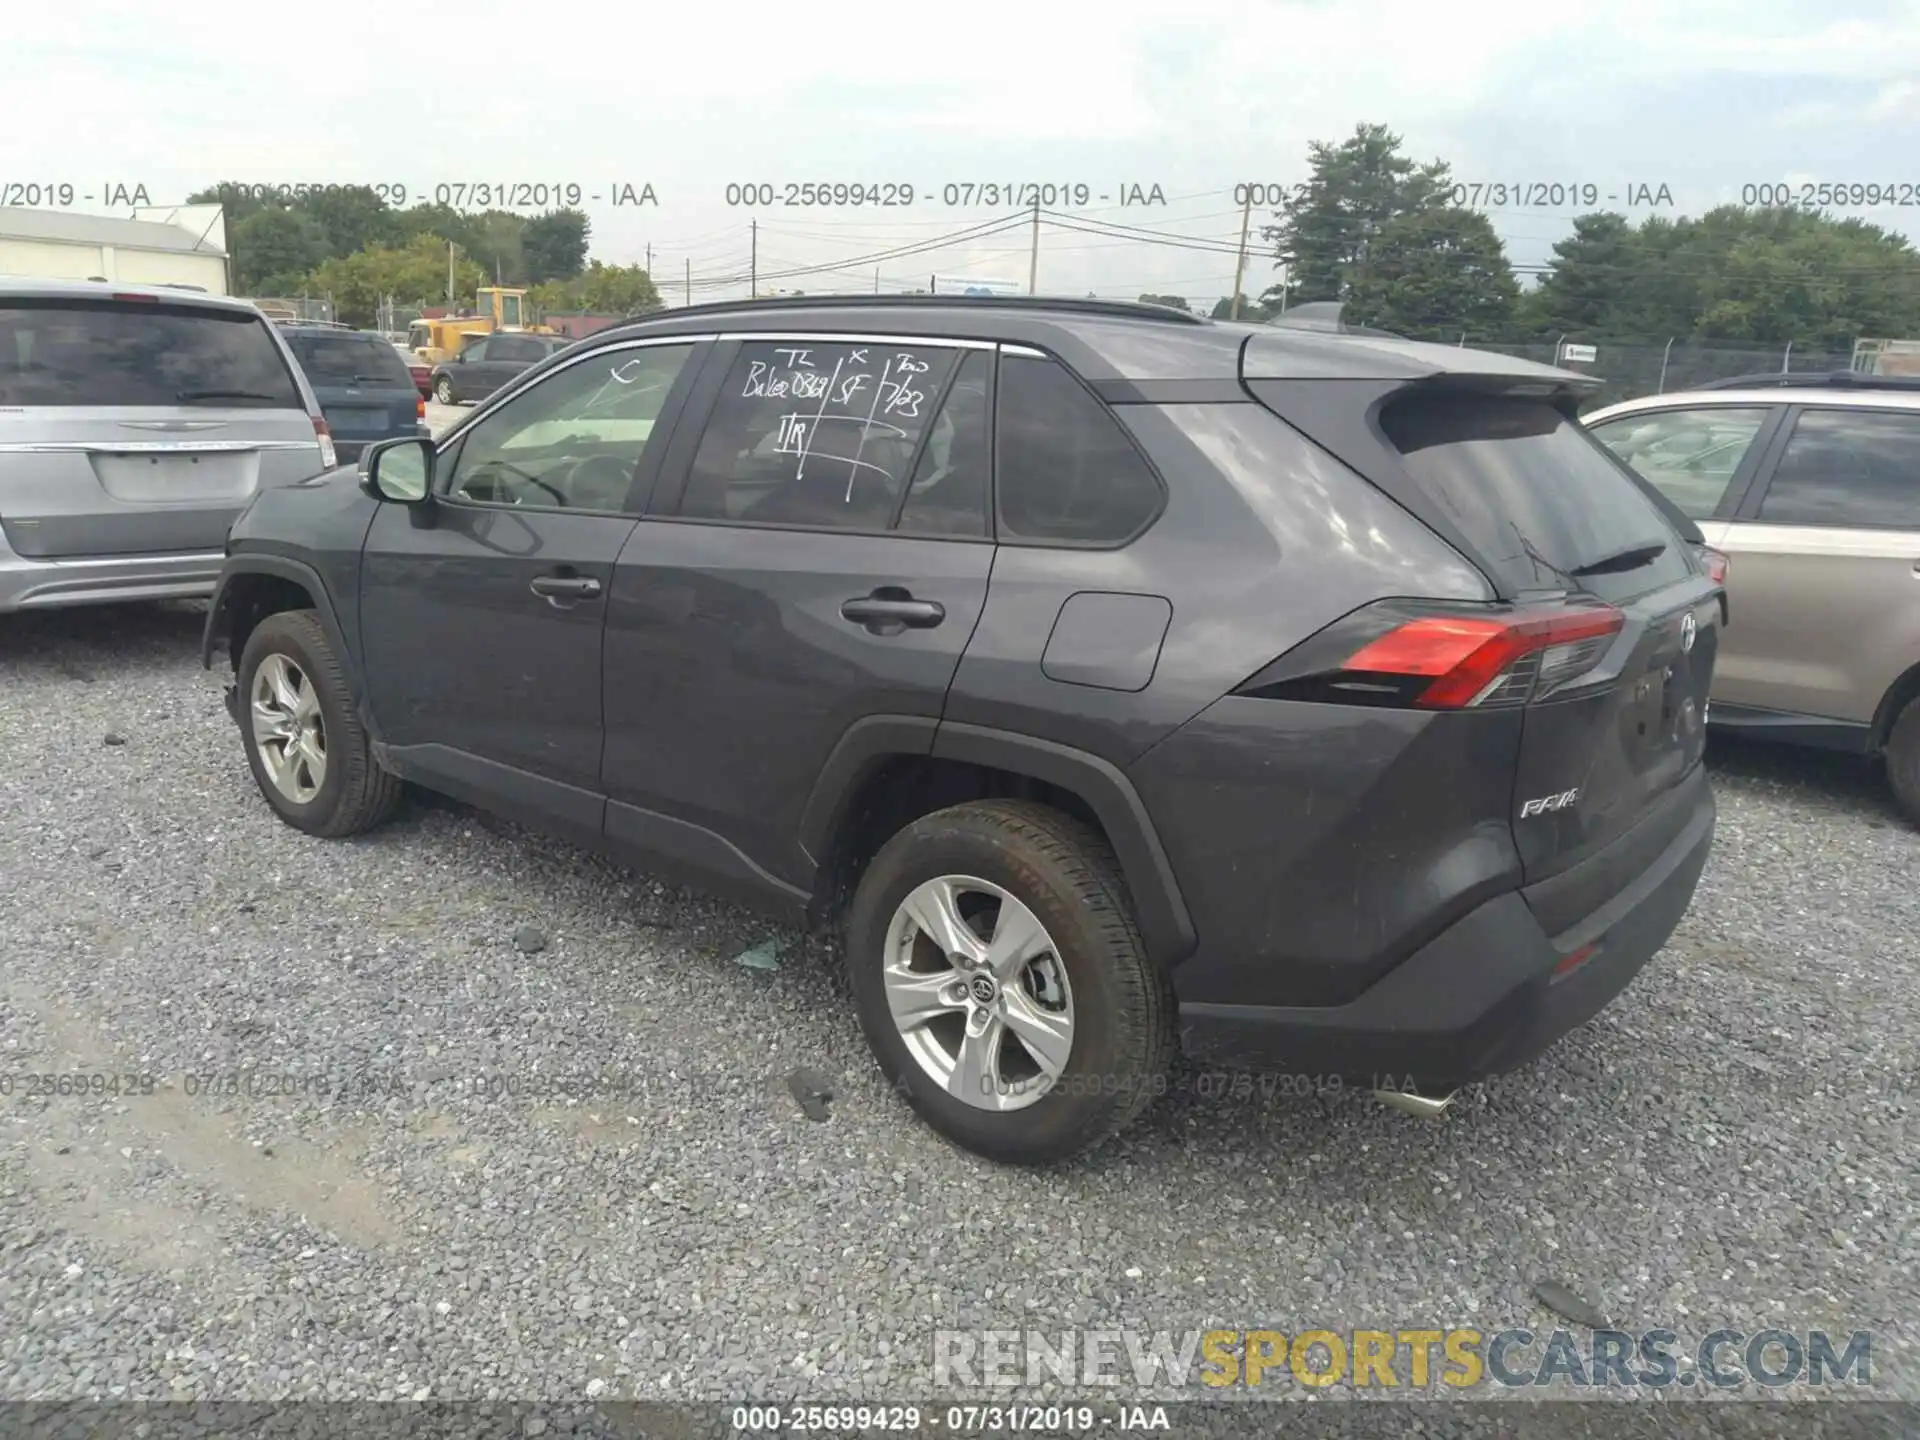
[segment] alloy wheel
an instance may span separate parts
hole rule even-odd
[[[253,679],[250,712],[253,739],[264,769],[275,788],[290,801],[303,805],[311,802],[324,784],[327,764],[325,729],[318,696],[311,680],[289,656],[275,652],[262,659]]]
[[[944,875],[919,884],[897,907],[887,929],[883,979],[892,1019],[916,1064],[951,1096],[977,1108],[1002,1112],[1022,1109],[1040,1100],[1064,1072],[1073,1047],[1073,1002],[1065,967],[1045,926],[1029,907],[998,885],[972,877]]]

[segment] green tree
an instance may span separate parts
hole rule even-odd
[[[1283,202],[1274,225],[1262,227],[1261,237],[1274,245],[1276,262],[1289,267],[1288,304],[1347,299],[1349,290],[1381,256],[1379,243],[1387,226],[1404,216],[1448,203],[1452,185],[1450,168],[1444,161],[1418,163],[1400,153],[1401,137],[1382,125],[1362,124],[1341,143],[1314,142],[1309,145],[1309,176]],[[1262,297],[1278,299],[1278,286]]]
[[[312,271],[330,257],[326,237],[318,225],[307,216],[291,209],[260,208],[247,215],[230,231],[229,248],[233,258],[234,284],[241,295],[270,296],[300,291]]]
[[[1413,338],[1458,341],[1463,334],[1489,341],[1509,338],[1520,293],[1502,245],[1486,216],[1464,208],[1441,206],[1406,212],[1383,225],[1376,234],[1368,262],[1351,277],[1344,296],[1343,322],[1386,330]]]
[[[1274,307],[1241,293],[1237,319],[1242,322],[1259,322],[1270,318],[1278,310]],[[1233,319],[1233,297],[1222,297],[1213,304],[1210,317],[1217,320]]]
[[[401,242],[402,231],[392,210],[374,190],[365,186],[352,186],[309,192],[296,198],[291,207],[311,219],[325,235],[330,256],[343,256],[374,246],[390,246]]]
[[[587,215],[578,209],[560,209],[537,216],[524,224],[521,240],[528,282],[536,285],[547,281],[568,279],[580,274],[586,266],[590,225]]]
[[[1751,209],[1726,205],[1695,218],[1652,217],[1636,229],[1614,215],[1576,218],[1574,236],[1556,246],[1550,271],[1521,307],[1531,329],[1543,334],[1570,333],[1606,338],[1689,336],[1729,343],[1845,350],[1861,335],[1905,335],[1920,332],[1920,253],[1903,237],[1871,224],[1795,209]]]
[[[565,281],[550,282],[536,287],[530,294],[534,302],[543,312],[585,311],[591,313],[627,315],[652,312],[665,307],[649,273],[642,266],[610,266],[594,260],[580,275]]]
[[[1178,296],[1144,293],[1139,296],[1139,303],[1161,306],[1191,312],[1191,307],[1186,299]]]
[[[382,298],[391,297],[400,305],[431,305],[445,302],[449,264],[446,244],[434,235],[420,235],[403,248],[376,246],[326,260],[308,280],[310,290],[332,295],[337,319],[362,326],[374,324]],[[471,303],[476,287],[490,282],[490,277],[464,256],[456,261],[454,283],[456,296],[462,305]]]
[[[214,186],[189,194],[187,203],[192,205],[217,204],[222,206],[228,233],[232,234],[240,223],[256,212],[272,207],[252,193],[250,188],[239,182],[221,182]]]
[[[487,274],[487,283],[517,286],[527,284],[528,278],[524,254],[524,217],[507,211],[490,210],[464,217],[464,235],[457,238],[462,247]]]

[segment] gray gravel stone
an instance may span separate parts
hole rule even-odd
[[[1715,747],[1720,836],[1696,903],[1671,945],[1619,1002],[1528,1069],[1472,1089],[1443,1121],[1422,1124],[1356,1095],[1293,1096],[1184,1082],[1115,1145],[1080,1164],[1042,1172],[996,1167],[949,1146],[915,1121],[867,1055],[844,978],[823,946],[793,934],[781,970],[748,974],[731,959],[767,934],[760,920],[448,804],[410,801],[386,829],[347,844],[311,841],[276,821],[256,792],[220,696],[227,677],[201,671],[193,606],[9,616],[0,625],[0,1073],[100,1076],[81,1094],[11,1094],[0,1124],[0,1398],[533,1398],[680,1399],[929,1397],[936,1327],[1067,1328],[1539,1326],[1533,1279],[1549,1273],[1606,1302],[1621,1327],[1874,1329],[1876,1388],[1912,1395],[1916,1276],[1914,1076],[1920,1049],[1920,835],[1894,817],[1875,778],[1834,758]],[[809,1124],[781,1081],[802,1064],[833,1078],[832,1124]],[[531,956],[501,943],[531,913],[564,942]],[[138,739],[104,761],[99,738],[111,722]]]

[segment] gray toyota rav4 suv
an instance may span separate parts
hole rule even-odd
[[[1586,378],[1490,354],[1363,334],[1221,324],[1151,307],[1073,301],[870,297],[695,307],[608,329],[535,367],[441,438],[374,446],[364,468],[261,494],[234,526],[204,646],[233,665],[229,702],[259,791],[289,825],[330,838],[377,825],[410,781],[842,935],[860,1021],[888,1079],[932,1125],[998,1159],[1044,1162],[1111,1135],[1163,1088],[1175,1045],[1199,1059],[1381,1089],[1436,1106],[1465,1082],[1521,1064],[1606,1005],[1664,943],[1691,901],[1715,828],[1701,726],[1720,631],[1720,590],[1664,511],[1575,418]]]
[[[332,468],[336,456],[316,399],[279,333],[246,302],[180,290],[93,282],[0,279],[0,611],[113,601],[205,596],[214,588],[229,525],[256,493]]]

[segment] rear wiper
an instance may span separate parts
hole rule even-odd
[[[1599,559],[1581,565],[1568,572],[1575,578],[1628,571],[1649,564],[1667,551],[1668,543],[1664,541],[1654,541],[1624,549]]]
[[[269,393],[236,389],[199,389],[177,392],[176,399],[182,402],[207,399],[223,399],[227,398],[266,401],[277,401],[282,397]]]

